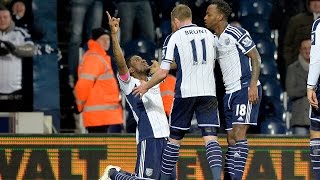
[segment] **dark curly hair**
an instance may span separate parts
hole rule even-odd
[[[216,5],[217,9],[223,14],[226,19],[228,19],[228,18],[232,12],[232,10],[228,3],[226,1],[222,0],[212,0],[210,3],[210,4],[215,5]]]

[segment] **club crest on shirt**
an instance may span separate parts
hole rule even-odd
[[[228,45],[230,44],[230,39],[228,38],[225,39],[225,44]]]
[[[153,169],[149,168],[146,168],[146,174],[148,177],[152,176],[153,172]]]
[[[244,46],[245,47],[249,47],[252,43],[252,41],[248,36],[244,38],[243,39],[241,42]]]

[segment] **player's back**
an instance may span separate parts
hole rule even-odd
[[[163,61],[167,61],[170,62],[175,61],[177,65],[177,72],[176,76],[177,78],[175,92],[175,97],[184,97],[207,96],[216,96],[215,84],[215,80],[213,72],[215,60],[215,45],[214,36],[208,29],[191,24],[192,25],[185,26],[181,28],[177,31],[169,36],[166,40],[164,44],[163,51]]]

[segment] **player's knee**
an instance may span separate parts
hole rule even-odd
[[[201,131],[203,137],[204,136],[217,136],[217,132],[218,128],[216,127],[199,127]]]
[[[236,140],[233,134],[234,133],[228,133],[227,135],[227,139],[228,145],[234,145],[236,142]]]
[[[185,131],[183,130],[176,129],[172,128],[170,128],[170,138],[172,139],[179,140],[183,139],[184,135],[185,135]]]

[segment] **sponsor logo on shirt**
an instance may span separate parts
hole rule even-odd
[[[248,47],[251,46],[252,42],[252,41],[248,36],[244,38],[241,42],[242,43],[244,47]]]

